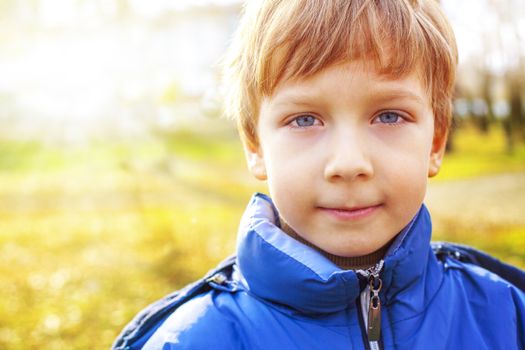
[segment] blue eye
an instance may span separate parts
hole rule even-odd
[[[401,118],[402,117],[398,114],[393,112],[384,112],[386,113],[382,113],[377,117],[376,118],[380,123],[387,124],[394,124],[399,122]]]
[[[303,115],[294,119],[292,122],[293,124],[294,122],[297,127],[307,127],[315,125],[318,120],[317,118],[311,115]]]

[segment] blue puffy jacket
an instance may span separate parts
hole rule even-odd
[[[143,349],[360,349],[525,349],[525,294],[510,282],[480,267],[446,256],[439,261],[430,248],[431,225],[429,213],[424,206],[408,226],[398,236],[381,262],[367,271],[342,270],[318,252],[283,233],[278,227],[276,211],[268,197],[258,194],[253,197],[242,221],[239,233],[237,257],[232,276],[216,275],[210,279],[212,289],[187,301],[167,318],[148,340]]]

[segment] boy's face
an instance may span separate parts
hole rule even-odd
[[[434,118],[429,97],[416,72],[395,81],[379,74],[360,60],[342,65],[330,67],[307,79],[282,82],[272,95],[262,101],[257,129],[259,141],[259,147],[246,149],[250,171],[259,179],[267,179],[270,194],[286,226],[311,243],[329,253],[342,256],[362,256],[379,249],[395,237],[409,222],[417,212],[425,196],[427,177],[435,175],[439,169],[444,150],[446,136],[434,138]]]

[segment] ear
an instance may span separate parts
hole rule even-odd
[[[436,176],[439,172],[445,152],[447,141],[448,135],[448,131],[443,131],[441,132],[437,132],[434,136],[430,158],[428,172],[428,177],[432,177]]]
[[[256,179],[261,180],[266,180],[267,176],[265,164],[264,159],[260,145],[254,145],[244,141],[244,146],[243,146],[249,170]]]

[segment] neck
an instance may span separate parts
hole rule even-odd
[[[385,255],[389,247],[391,242],[388,243],[379,249],[367,255],[355,257],[347,257],[335,255],[325,251],[306,240],[298,234],[288,225],[281,219],[282,226],[281,229],[287,234],[298,241],[318,251],[340,268],[344,270],[363,270],[371,267],[377,264]]]

